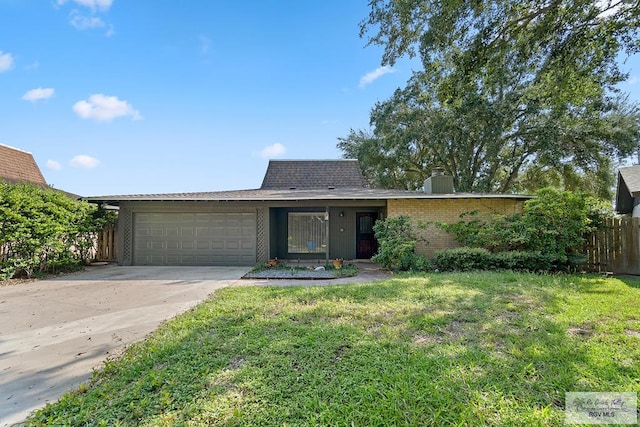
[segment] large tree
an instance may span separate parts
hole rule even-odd
[[[369,35],[369,43],[384,47],[382,65],[393,65],[401,56],[420,57],[423,69],[416,71],[405,87],[396,91],[391,98],[376,105],[371,112],[372,131],[353,130],[337,144],[346,157],[358,157],[371,184],[409,189],[419,187],[434,166],[442,166],[452,175],[458,191],[510,192],[534,189],[542,184],[555,184],[566,187],[590,185],[597,194],[606,197],[611,183],[613,160],[628,156],[637,149],[640,138],[640,124],[637,106],[628,102],[615,86],[627,77],[618,67],[619,56],[636,53],[640,48],[638,30],[640,21],[638,1],[586,1],[582,0],[526,1],[468,1],[372,0],[370,17],[361,23],[361,36]]]

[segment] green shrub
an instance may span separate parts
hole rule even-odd
[[[107,224],[115,221],[115,215],[88,203],[74,200],[59,191],[26,183],[13,184],[0,181],[0,278],[5,279],[20,275],[30,277],[34,274],[76,269],[87,261],[97,233]]]
[[[463,247],[459,248],[441,250],[436,252],[432,261],[434,268],[440,271],[462,271],[485,270],[502,270],[525,271],[535,272],[542,271],[550,271],[556,269],[556,260],[553,256],[544,254],[540,252],[513,251],[492,253],[486,249],[480,248]]]
[[[492,263],[495,269],[500,270],[526,271],[530,272],[549,271],[556,269],[556,260],[553,256],[534,251],[510,251],[506,252],[492,253]]]
[[[495,214],[486,219],[479,219],[479,211],[473,211],[459,215],[462,220],[454,223],[436,223],[436,226],[453,235],[456,241],[464,246],[489,249],[492,252],[496,252],[520,250],[526,250],[527,238],[522,220],[522,215],[518,214],[509,216],[499,214]]]
[[[417,254],[413,265],[411,270],[418,271],[430,271],[434,269],[432,261],[425,256],[418,254]]]
[[[525,210],[521,220],[526,228],[527,240],[527,250],[544,252],[556,256],[559,261],[566,262],[569,255],[580,248],[584,243],[584,236],[589,230],[590,222],[587,211],[586,197],[569,192],[562,192],[550,189],[543,189],[538,192],[538,198],[526,201]]]
[[[459,247],[461,248],[448,249],[436,251],[432,260],[433,267],[440,271],[461,271],[484,270],[492,269],[492,258],[491,254],[487,249],[481,248]]]
[[[377,221],[374,226],[374,231],[378,244],[378,251],[372,258],[373,261],[379,264],[384,268],[401,271],[418,270],[425,270],[429,268],[430,264],[428,259],[422,255],[416,254],[416,247],[419,238],[414,231],[410,217],[404,215],[402,216],[388,218],[382,221]]]
[[[15,276],[16,270],[15,266],[11,265],[11,263],[7,262],[3,262],[1,263],[0,264],[0,281],[3,281],[11,278]]]
[[[537,192],[537,197],[526,202],[523,213],[510,216],[494,215],[485,219],[479,218],[477,212],[471,212],[461,216],[462,220],[452,224],[436,224],[442,229],[452,234],[457,241],[466,246],[488,249],[492,252],[507,252],[512,251],[546,253],[545,259],[537,260],[544,264],[548,255],[559,266],[568,265],[569,261],[579,254],[585,243],[585,236],[604,223],[604,218],[612,215],[612,211],[602,202],[588,195],[550,189],[542,189]],[[532,255],[531,260],[536,261]]]

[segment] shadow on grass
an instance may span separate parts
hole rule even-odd
[[[627,286],[635,288],[640,288],[640,276],[622,275],[618,276],[615,276],[615,278],[621,281],[627,285]]]
[[[220,291],[213,300],[169,323],[146,342],[131,348],[121,361],[108,362],[89,389],[68,396],[41,412],[33,422],[62,423],[72,419],[74,424],[180,425],[188,422],[207,425],[350,425],[484,425],[516,424],[562,425],[564,397],[566,391],[588,391],[605,387],[624,388],[639,374],[635,366],[594,357],[592,336],[568,334],[568,321],[559,318],[575,295],[587,294],[603,284],[578,277],[535,276],[512,273],[474,273],[404,276],[373,284],[324,287],[285,288],[237,288]]]

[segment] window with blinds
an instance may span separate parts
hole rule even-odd
[[[327,222],[325,219],[325,212],[288,212],[288,253],[325,253],[327,244],[326,239],[327,230],[326,229]]]

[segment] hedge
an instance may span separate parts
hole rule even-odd
[[[461,271],[484,270],[506,270],[535,272],[544,271],[550,271],[558,268],[559,265],[555,256],[535,251],[512,251],[492,253],[483,248],[476,248],[462,247],[437,251],[431,261],[433,268],[439,271]]]
[[[97,231],[101,231],[107,223],[115,221],[115,215],[86,202],[74,200],[64,193],[60,191],[27,183],[11,183],[0,181],[0,280],[21,276],[31,277],[35,274],[76,269],[89,259]]]

